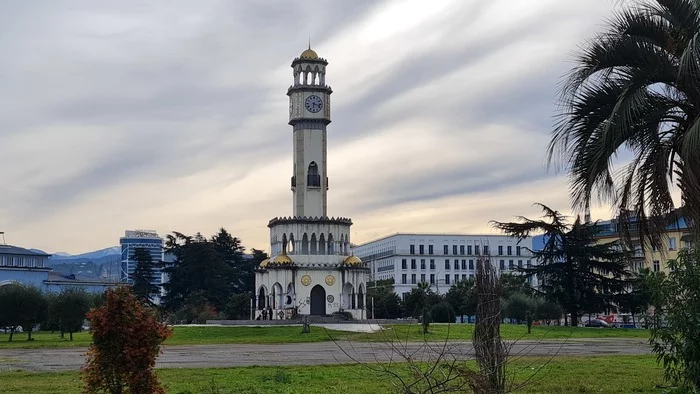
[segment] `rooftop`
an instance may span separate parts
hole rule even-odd
[[[13,255],[19,255],[42,256],[49,256],[51,255],[40,251],[32,250],[19,247],[11,245],[0,244],[0,254]]]

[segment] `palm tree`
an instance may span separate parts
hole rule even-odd
[[[574,207],[587,209],[594,195],[604,202],[611,202],[621,211],[629,210],[639,222],[639,234],[646,242],[660,246],[662,229],[667,223],[668,214],[673,211],[672,189],[675,184],[681,192],[686,217],[694,223],[700,223],[700,0],[635,0],[632,5],[616,13],[609,22],[607,30],[585,45],[577,58],[577,66],[572,69],[565,80],[561,97],[562,111],[548,148],[548,162],[566,170],[569,175]],[[631,153],[631,162],[617,171],[612,167],[613,158]]]
[[[590,308],[600,308],[600,300],[606,304],[602,307],[609,306],[616,294],[624,290],[625,279],[629,274],[626,269],[625,253],[616,251],[613,243],[597,244],[595,238],[600,228],[594,223],[583,223],[578,217],[570,226],[562,214],[542,204],[536,203],[544,211],[543,220],[533,220],[519,216],[520,222],[507,223],[491,221],[493,226],[520,241],[533,234],[544,234],[545,245],[541,250],[530,250],[537,261],[537,265],[519,270],[529,277],[536,275],[543,282],[536,292],[550,300],[559,303],[571,316],[571,326],[577,326],[579,314]]]

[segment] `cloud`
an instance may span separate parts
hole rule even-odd
[[[0,66],[0,184],[0,225],[11,243],[54,251],[80,252],[114,245],[126,228],[153,228],[162,233],[173,231],[212,233],[222,226],[244,239],[246,246],[267,249],[268,219],[291,214],[292,139],[287,120],[286,90],[292,81],[291,60],[305,49],[310,35],[313,48],[329,61],[328,80],[333,89],[333,122],[329,127],[329,215],[354,217],[353,236],[355,243],[399,231],[456,232],[489,232],[488,220],[533,213],[531,202],[541,201],[566,211],[569,192],[563,178],[544,171],[544,151],[551,128],[557,81],[570,66],[571,53],[584,37],[592,37],[612,8],[608,1],[545,0],[529,2],[498,0],[486,2],[400,0],[335,2],[269,1],[210,1],[100,2],[59,0],[40,4],[11,0],[0,5],[0,53],[4,59]]]

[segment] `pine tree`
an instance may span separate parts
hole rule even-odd
[[[580,314],[594,309],[598,311],[607,308],[624,289],[625,279],[629,274],[626,268],[626,253],[616,251],[613,243],[600,244],[596,243],[596,237],[601,228],[594,223],[583,223],[578,217],[572,225],[566,224],[566,218],[561,213],[541,204],[537,204],[544,210],[544,220],[532,220],[522,217],[520,223],[503,223],[493,221],[494,226],[509,235],[521,240],[534,233],[543,233],[546,241],[543,250],[531,251],[538,264],[530,268],[518,269],[529,277],[535,275],[543,282],[537,291],[547,298],[560,304],[571,316],[572,326],[577,325]]]
[[[151,255],[148,250],[141,248],[137,248],[134,253],[134,260],[136,261],[136,265],[134,271],[129,277],[133,281],[132,288],[133,293],[142,301],[149,301],[151,296],[158,293],[158,286],[152,284],[154,263]]]

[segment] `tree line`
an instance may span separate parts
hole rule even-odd
[[[27,340],[32,340],[32,332],[38,325],[43,330],[58,331],[63,336],[68,332],[70,340],[73,340],[73,333],[81,331],[84,325],[86,313],[92,308],[99,307],[103,301],[103,293],[89,293],[80,288],[67,287],[59,293],[43,293],[37,287],[16,283],[0,286],[0,327],[4,328],[9,334],[8,341],[12,341],[15,333],[21,328],[22,332],[27,333]]]
[[[250,257],[245,256],[245,249],[240,238],[235,237],[222,227],[217,233],[208,238],[199,233],[190,236],[179,232],[174,232],[166,236],[165,253],[173,254],[174,258],[172,262],[153,261],[150,253],[143,249],[137,249],[134,254],[136,265],[132,278],[132,291],[140,299],[146,302],[161,291],[152,284],[152,268],[159,266],[168,279],[163,285],[165,292],[160,308],[171,323],[203,323],[209,319],[248,319],[250,314],[250,304],[254,291],[254,269],[268,256],[265,252],[252,248]]]

